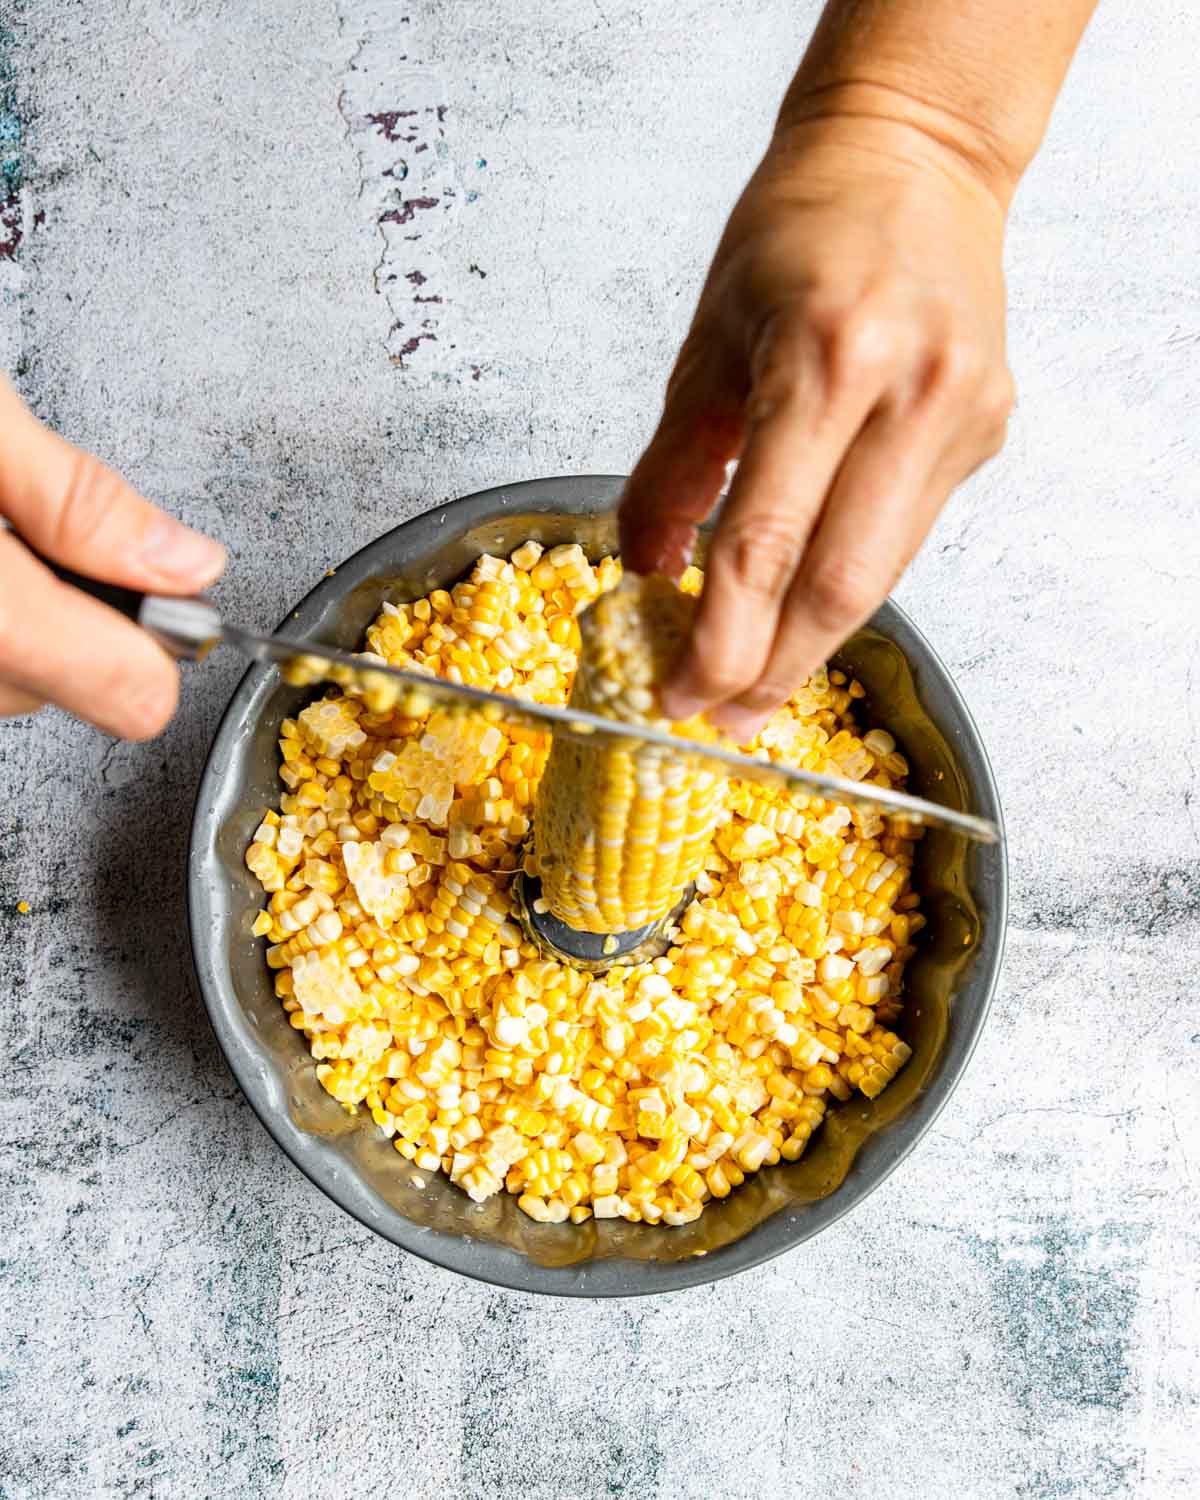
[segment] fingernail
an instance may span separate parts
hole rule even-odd
[[[768,717],[761,713],[738,708],[728,705],[723,705],[709,712],[709,720],[715,726],[725,730],[737,745],[744,745],[753,740],[766,723]]]
[[[657,573],[677,581],[689,565],[695,545],[695,528],[689,524],[665,523],[649,531],[632,530],[624,550],[626,565],[634,572],[647,576]]]
[[[221,544],[163,513],[155,518],[144,535],[141,550],[142,559],[155,571],[173,580],[201,584],[209,582],[217,576],[224,565],[225,549]]]
[[[692,718],[704,708],[704,700],[682,689],[669,686],[663,690],[661,697],[662,707],[666,717],[675,722],[679,722]]]

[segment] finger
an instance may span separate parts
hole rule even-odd
[[[718,341],[697,329],[688,337],[671,378],[658,428],[627,482],[618,510],[622,562],[633,571],[645,574],[660,573],[677,578],[691,561],[697,528],[715,506],[725,478],[727,464],[738,452],[742,434],[741,394],[731,386]]]
[[[36,698],[54,702],[112,734],[129,739],[146,739],[159,733],[172,715],[178,695],[178,675],[173,661],[149,635],[106,606],[59,581],[15,538],[0,532],[0,676],[8,686]]]
[[[35,713],[43,706],[44,700],[35,695],[0,682],[0,718],[24,716]]]
[[[888,405],[872,415],[846,457],[785,599],[775,637],[758,679],[721,710],[722,723],[742,742],[752,738],[770,716],[883,601],[913,557],[961,473],[946,463],[945,434],[934,421],[922,421],[909,411]]]
[[[747,409],[748,430],[745,447],[708,554],[703,591],[689,644],[663,699],[668,716],[683,720],[735,697],[759,678],[775,636],[781,604],[828,490],[848,448],[876,400],[885,378],[883,364],[874,369],[865,358],[857,364],[858,378],[849,381],[830,371],[828,355],[817,332],[800,319],[768,333],[759,353]]]
[[[224,548],[159,510],[95,457],[71,445],[37,421],[9,385],[0,378],[0,509],[20,534],[41,552],[81,573],[132,588],[165,592],[188,592],[204,588],[218,576],[224,564]]]

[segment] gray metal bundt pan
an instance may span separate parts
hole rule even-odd
[[[197,979],[220,1044],[245,1095],[274,1140],[311,1181],[356,1219],[404,1249],[463,1274],[513,1289],[577,1296],[625,1296],[660,1292],[718,1280],[798,1246],[849,1211],[881,1183],[930,1127],[966,1067],[981,1031],[1000,969],[1008,910],[1004,846],[968,845],[958,836],[932,831],[922,844],[915,876],[929,924],[908,974],[906,1011],[899,1028],[915,1050],[910,1063],[879,1099],[836,1105],[800,1162],[763,1170],[689,1226],[670,1228],[591,1220],[579,1226],[535,1224],[504,1194],[477,1206],[439,1173],[416,1174],[366,1118],[352,1119],[319,1087],[304,1039],[291,1027],[274,994],[261,943],[250,931],[264,897],[242,858],[264,810],[279,800],[277,726],[312,694],[285,686],[274,669],[254,665],[238,684],[219,727],[199,787],[189,850],[189,922]],[[286,634],[357,648],[384,598],[414,598],[459,579],[484,550],[505,555],[530,536],[550,545],[579,540],[593,558],[616,549],[614,507],[624,482],[622,476],[569,476],[516,483],[465,497],[407,522],[358,552],[313,590],[280,627]],[[997,792],[979,735],[946,669],[906,615],[888,601],[838,658],[867,687],[866,718],[890,730],[909,759],[915,792],[1001,821]]]

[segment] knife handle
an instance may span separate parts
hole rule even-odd
[[[60,581],[86,594],[120,613],[135,624],[140,624],[143,604],[147,596],[140,592],[107,582],[83,576],[49,559],[30,548],[36,558],[52,571]]]
[[[147,631],[171,654],[178,658],[198,660],[221,638],[221,621],[215,605],[205,595],[175,596],[146,593],[82,575],[29,548],[33,555],[61,581],[106,605]]]

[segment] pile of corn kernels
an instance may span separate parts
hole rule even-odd
[[[891,1029],[900,1013],[902,972],[923,921],[909,885],[916,828],[841,806],[735,782],[693,901],[662,958],[595,976],[550,960],[524,937],[510,898],[550,742],[544,734],[412,704],[377,714],[353,687],[318,701],[281,726],[281,807],[266,813],[246,857],[270,898],[256,922],[283,1006],[309,1043],[322,1086],[350,1112],[363,1110],[420,1171],[442,1170],[477,1202],[505,1189],[538,1222],[611,1218],[672,1225],[687,1223],[762,1166],[799,1158],[832,1101],[879,1094],[910,1054]],[[620,577],[614,558],[591,565],[580,547],[527,543],[506,560],[484,555],[461,585],[407,605],[386,604],[368,634],[368,656],[538,701],[565,703],[580,646],[575,613]],[[860,732],[852,714],[861,686],[822,669],[772,719],[753,746],[793,763],[887,786],[902,786],[908,767],[885,731]],[[698,591],[701,575],[690,569],[683,587]]]

